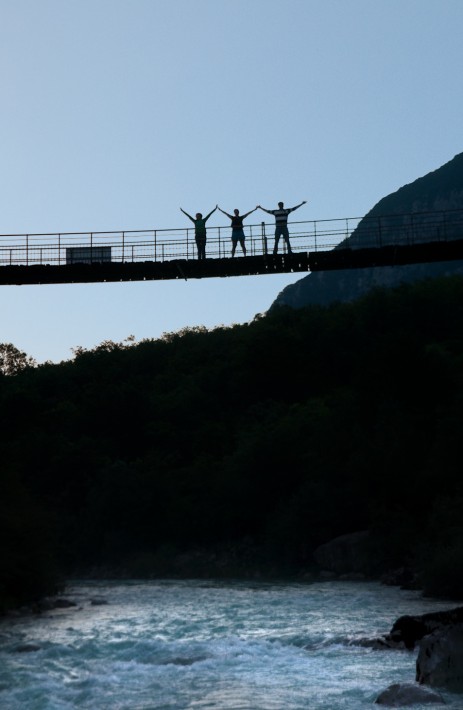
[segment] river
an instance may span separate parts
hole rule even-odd
[[[186,708],[216,710],[360,710],[372,707],[376,696],[391,683],[414,681],[416,652],[371,649],[351,644],[352,640],[385,634],[399,615],[451,608],[455,604],[422,598],[419,593],[372,583],[337,582],[285,583],[178,581],[131,581],[123,582],[78,582],[66,589],[66,597],[77,603],[76,607],[51,611],[40,615],[9,618],[0,623],[0,710],[182,710]],[[462,710],[463,698],[443,691],[448,708]]]

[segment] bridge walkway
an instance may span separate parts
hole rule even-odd
[[[273,240],[274,224],[262,223],[245,227],[247,255],[241,257],[239,244],[235,257],[231,258],[230,227],[209,227],[205,260],[197,260],[193,229],[116,231],[42,234],[0,234],[0,285],[79,283],[228,277],[360,268],[463,259],[463,210],[448,211],[296,222],[289,223],[292,254],[287,254],[285,243],[280,240],[280,253],[273,255]]]

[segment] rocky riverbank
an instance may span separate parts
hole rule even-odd
[[[375,649],[388,648],[406,649],[411,651],[418,648],[415,672],[415,683],[393,684],[378,696],[376,703],[391,707],[399,707],[430,703],[445,704],[437,689],[444,689],[458,693],[463,693],[463,607],[457,607],[446,611],[442,611],[413,616],[402,616],[394,623],[389,633],[379,638],[359,641],[363,645],[368,645]]]

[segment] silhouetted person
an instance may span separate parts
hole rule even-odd
[[[275,240],[273,254],[277,254],[280,236],[283,236],[288,249],[288,253],[291,254],[292,252],[289,239],[289,233],[287,223],[288,215],[306,203],[305,199],[302,203],[291,208],[284,208],[284,203],[279,201],[277,210],[269,210],[264,208],[259,205],[256,207],[266,212],[275,216]]]
[[[232,235],[231,234],[232,244],[232,257],[234,256],[237,244],[239,241],[244,255],[246,255],[245,240],[245,236],[243,228],[243,220],[253,212],[256,211],[257,207],[243,215],[239,215],[239,210],[234,208],[234,215],[230,215],[219,207],[218,208],[221,212],[231,219]]]
[[[195,219],[181,208],[179,209],[195,224],[195,237],[198,253],[198,259],[205,259],[206,257],[205,253],[206,241],[206,223],[212,214],[217,210],[217,205],[204,219],[201,213],[197,213]]]

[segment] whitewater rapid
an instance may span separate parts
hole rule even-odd
[[[451,603],[421,598],[418,592],[401,590],[372,583],[332,582],[309,584],[283,583],[179,581],[129,581],[121,582],[75,583],[66,590],[66,597],[77,603],[75,607],[51,611],[40,615],[4,619],[0,624],[0,710],[182,710],[187,708],[217,710],[360,710],[373,707],[375,697],[391,683],[414,681],[416,652],[371,649],[352,644],[355,640],[387,633],[398,615],[452,608]],[[462,710],[463,697],[443,692],[448,708]]]

